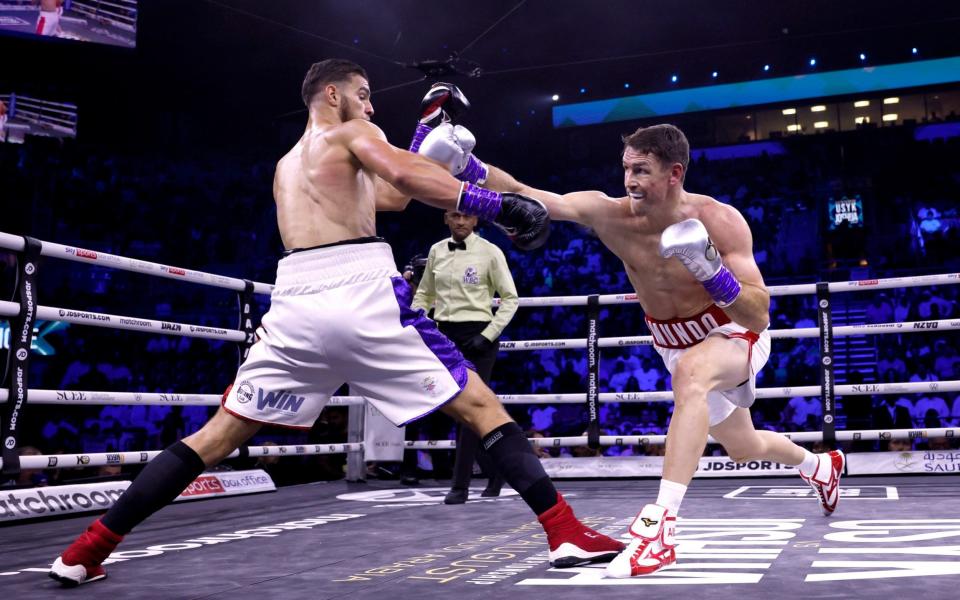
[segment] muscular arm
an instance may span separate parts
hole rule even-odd
[[[741,285],[740,295],[734,303],[723,309],[731,319],[757,333],[762,332],[769,324],[769,313],[770,297],[759,269],[753,257],[751,231],[744,218],[736,209],[718,203],[706,211],[702,219],[727,268],[737,277]]]
[[[457,206],[461,183],[450,175],[444,168],[430,160],[390,145],[380,129],[368,121],[354,120],[345,124],[342,129],[347,149],[367,168],[393,187],[400,194],[415,197],[425,203],[439,208],[450,209]]]
[[[537,199],[546,206],[553,221],[569,221],[592,227],[592,223],[602,203],[606,201],[614,201],[601,192],[597,191],[589,191],[575,192],[563,195],[533,188],[516,180],[512,175],[488,163],[489,173],[484,186],[499,192],[508,192],[517,193]]]
[[[387,211],[404,211],[412,198],[408,195],[402,193],[389,183],[378,177],[376,181],[376,209],[378,212]]]

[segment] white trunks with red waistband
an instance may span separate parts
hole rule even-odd
[[[730,390],[716,390],[708,393],[708,403],[710,411],[710,426],[723,422],[737,407],[750,407],[755,399],[755,375],[766,364],[770,351],[770,336],[768,330],[758,334],[732,321],[724,311],[714,304],[694,316],[665,320],[645,318],[654,340],[654,347],[661,356],[669,372],[673,375],[678,359],[688,350],[712,335],[744,340],[747,345],[748,372],[746,381]]]

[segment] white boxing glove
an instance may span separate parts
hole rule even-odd
[[[451,174],[461,180],[477,184],[483,184],[486,180],[488,172],[487,166],[472,155],[472,151],[476,144],[476,138],[469,129],[460,125],[454,125],[450,123],[442,123],[433,129],[423,140],[417,152],[446,166]]]
[[[696,219],[687,219],[666,228],[661,235],[660,252],[663,258],[677,257],[695,278],[701,282],[718,306],[723,307],[731,305],[738,297],[741,290],[741,285],[734,275],[725,267],[719,254],[702,222]]]

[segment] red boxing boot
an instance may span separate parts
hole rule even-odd
[[[558,503],[547,511],[538,516],[538,520],[543,526],[548,538],[550,563],[552,567],[565,568],[593,562],[602,562],[612,560],[626,545],[583,525],[575,516],[572,509],[558,492]]]
[[[72,587],[106,578],[106,573],[101,564],[113,551],[123,538],[110,530],[98,519],[67,548],[61,556],[57,558],[49,572],[49,576],[65,586]]]

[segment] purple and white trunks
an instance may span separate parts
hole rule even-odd
[[[270,308],[257,332],[259,340],[253,345],[222,405],[227,412],[246,420],[309,430],[332,394],[346,382],[352,395],[361,395],[392,422],[401,426],[432,412],[455,397],[467,385],[467,370],[474,368],[423,312],[410,309],[412,291],[397,271],[390,246],[378,238],[363,238],[291,253],[280,261]]]

